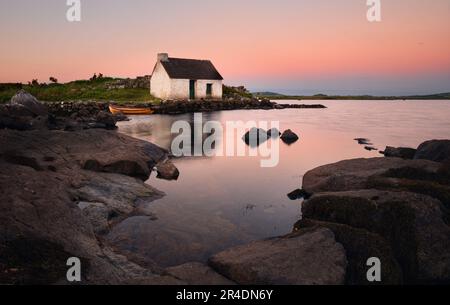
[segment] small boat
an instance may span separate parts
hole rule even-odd
[[[125,107],[121,107],[117,106],[109,105],[109,109],[112,114],[116,114],[133,115],[150,115],[154,113],[154,111],[150,108],[137,108]]]

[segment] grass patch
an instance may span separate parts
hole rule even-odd
[[[159,100],[150,95],[150,90],[145,88],[119,88],[115,86],[121,79],[106,77],[92,80],[79,80],[63,84],[40,84],[36,85],[12,84],[0,84],[0,103],[5,103],[10,101],[11,97],[15,95],[21,88],[35,96],[38,100],[51,102],[62,101],[80,100],[101,101],[109,101],[129,103],[136,102],[158,102]]]

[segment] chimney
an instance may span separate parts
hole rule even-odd
[[[168,53],[159,53],[157,57],[158,62],[166,62],[168,61],[168,57],[169,57]]]

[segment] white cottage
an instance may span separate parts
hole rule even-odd
[[[158,54],[157,61],[152,74],[150,85],[151,94],[156,97],[162,99],[186,100],[205,99],[222,99],[222,88],[223,78],[213,65],[211,61],[207,60],[202,60],[171,58],[165,53]]]

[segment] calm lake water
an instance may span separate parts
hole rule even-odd
[[[301,218],[301,201],[292,201],[287,197],[288,193],[301,187],[303,174],[318,166],[343,160],[362,157],[367,158],[381,156],[377,151],[368,152],[353,139],[359,137],[369,138],[376,148],[384,149],[386,145],[416,147],[425,140],[450,138],[450,101],[313,101],[326,105],[328,109],[247,110],[217,112],[204,114],[203,121],[212,120],[222,122],[224,126],[226,121],[279,121],[281,130],[291,129],[300,136],[300,141],[290,146],[280,142],[280,161],[278,166],[273,168],[260,168],[260,157],[213,157],[181,158],[174,161],[181,174],[179,180],[171,182],[160,180],[153,175],[147,183],[168,194],[163,198],[142,207],[154,217],[131,217],[114,228],[109,236],[118,247],[152,259],[162,266],[170,266],[193,261],[206,261],[211,255],[229,247],[260,239],[290,233],[295,222]],[[119,123],[119,131],[137,138],[147,140],[169,149],[174,136],[170,132],[173,122],[180,120],[192,121],[194,115],[133,117],[131,121]],[[281,103],[305,103],[296,101],[277,101]],[[224,137],[232,136],[226,133]]]

